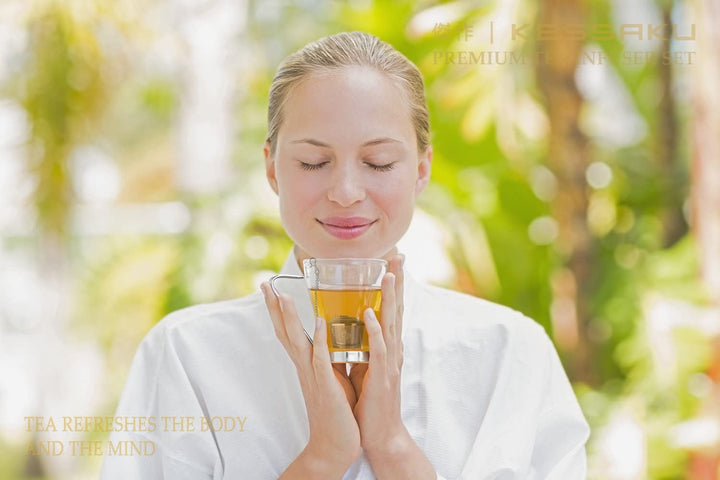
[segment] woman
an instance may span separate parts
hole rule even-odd
[[[304,258],[375,257],[390,261],[383,283],[382,318],[376,319],[369,309],[364,316],[370,339],[370,363],[353,365],[331,364],[323,328],[314,328],[314,345],[305,338],[303,322],[313,321],[307,293],[301,289],[275,298],[266,281],[259,292],[237,300],[193,307],[169,315],[150,332],[138,349],[117,414],[160,418],[154,431],[114,432],[110,440],[150,441],[156,450],[151,455],[107,456],[102,478],[363,479],[468,479],[585,478],[585,443],[590,432],[554,349],[543,329],[518,312],[468,295],[416,282],[406,273],[396,244],[410,225],[415,200],[429,181],[432,152],[422,76],[414,65],[389,45],[361,31],[322,37],[284,60],[270,88],[268,137],[264,149],[267,178],[279,200],[282,223],[294,244],[281,273],[299,274]],[[192,429],[177,418],[196,419]]]

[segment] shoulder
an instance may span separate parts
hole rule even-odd
[[[168,341],[176,341],[183,338],[199,340],[207,336],[217,337],[241,326],[246,329],[262,325],[261,320],[265,311],[261,293],[257,291],[240,298],[215,302],[194,305],[177,310],[168,314],[155,324],[143,339],[142,344],[157,346]]]
[[[544,334],[544,328],[526,315],[510,307],[465,293],[426,283],[418,283],[417,300],[420,307],[425,311],[430,311],[434,313],[442,313],[444,322],[448,322],[461,326],[480,326],[501,325],[514,330],[528,331],[532,334]]]
[[[457,342],[491,344],[510,348],[538,352],[552,348],[552,343],[544,328],[535,321],[524,314],[507,306],[461,292],[434,285],[417,282],[413,312],[419,319],[423,329],[432,332],[439,339],[450,340],[453,344]]]
[[[263,306],[261,293],[257,291],[242,297],[229,300],[194,305],[172,312],[166,316],[159,322],[157,326],[161,326],[170,331],[185,328],[190,328],[196,325],[200,325],[230,317],[237,319],[253,313]]]

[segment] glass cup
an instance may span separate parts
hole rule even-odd
[[[273,276],[269,282],[275,295],[280,296],[275,286],[275,281],[280,278],[305,279],[309,292],[315,317],[323,317],[326,323],[327,341],[331,362],[352,363],[365,363],[369,361],[369,343],[363,315],[364,310],[371,307],[379,321],[381,308],[381,282],[387,268],[387,260],[371,258],[349,258],[321,259],[312,258],[303,260],[304,276],[282,274]],[[312,336],[303,328],[308,339],[312,345]]]

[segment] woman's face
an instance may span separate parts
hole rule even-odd
[[[432,154],[431,147],[419,155],[409,107],[403,92],[385,75],[367,67],[348,67],[337,71],[308,77],[291,91],[284,106],[284,119],[279,129],[275,154],[270,156],[269,142],[264,147],[267,178],[279,199],[282,222],[288,234],[299,249],[298,260],[310,256],[320,258],[358,257],[391,257],[395,252],[395,245],[408,229],[413,213],[415,198],[425,187],[429,179]]]

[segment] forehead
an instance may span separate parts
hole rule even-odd
[[[290,92],[283,108],[284,119],[279,132],[280,141],[289,140],[298,135],[319,136],[331,142],[353,142],[370,137],[393,136],[408,141],[414,141],[414,131],[411,119],[410,109],[405,92],[387,75],[367,67],[346,67],[339,70],[320,74],[314,74],[306,78]]]

